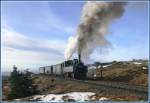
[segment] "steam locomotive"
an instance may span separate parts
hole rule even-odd
[[[87,71],[87,66],[84,65],[84,64],[80,59],[81,56],[79,54],[79,59],[70,60],[62,62],[62,63],[54,65],[42,67],[39,68],[40,73],[54,75],[63,77],[67,77],[72,78],[79,79],[83,80],[86,79],[86,75],[88,70]]]

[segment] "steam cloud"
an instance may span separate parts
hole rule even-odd
[[[124,7],[126,3],[124,2],[104,2],[90,1],[86,3],[83,8],[80,22],[79,26],[78,26],[76,35],[74,37],[70,37],[68,42],[67,47],[65,51],[65,58],[68,59],[73,55],[76,51],[83,56],[89,56],[93,51],[96,47],[104,47],[108,45],[109,43],[109,42],[106,38],[107,33],[108,35],[108,28],[112,21],[122,16],[124,12]]]

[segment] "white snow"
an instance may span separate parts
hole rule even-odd
[[[107,64],[109,65],[104,65],[103,68],[113,65],[111,64]]]
[[[13,99],[16,101],[20,101],[22,99]]]
[[[94,78],[95,77],[98,75],[94,74]]]
[[[54,94],[42,95],[38,95],[34,96],[31,100],[37,100],[38,101],[49,102],[47,101],[52,102],[64,102],[64,99],[71,99],[75,101],[81,102],[85,101],[89,101],[90,100],[90,96],[92,96],[96,94],[92,92],[70,92],[72,93],[60,94]]]
[[[67,101],[68,100],[72,100],[78,102],[82,102],[86,101],[95,100],[96,96],[95,97],[95,93],[91,92],[70,92],[72,93],[60,94],[55,94],[41,95],[37,95],[33,96],[33,98],[29,100],[34,100],[42,102],[64,102],[66,100]],[[105,97],[102,97],[98,100],[100,101],[104,101],[109,100],[109,99]]]
[[[98,100],[101,101],[105,101],[109,100],[109,99],[105,97],[102,97]]]
[[[132,62],[137,65],[143,64],[140,62]]]
[[[94,66],[90,66],[89,65],[88,70],[92,69],[96,69],[96,67]]]
[[[96,69],[96,67],[94,66],[90,66],[89,65],[88,70],[92,69]],[[103,68],[113,65],[111,64],[106,64],[108,65],[103,65]],[[100,66],[97,67],[100,68],[101,68],[101,64]]]
[[[146,67],[142,67],[142,69],[149,69]]]

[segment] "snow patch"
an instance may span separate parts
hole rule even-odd
[[[88,70],[92,69],[92,70],[97,68],[94,66],[90,66],[89,65]]]
[[[110,65],[104,65],[103,68],[105,68],[111,66],[113,64],[108,64]]]
[[[139,62],[132,62],[137,65],[141,65],[143,63]]]
[[[142,67],[142,69],[149,69],[146,67]]]
[[[34,100],[46,102],[62,102],[70,100],[73,101],[78,101],[79,102],[88,101],[92,99],[90,97],[95,95],[95,93],[91,92],[70,92],[72,93],[60,94],[54,94],[42,95],[38,95],[34,96],[31,100]]]
[[[105,97],[102,97],[98,100],[101,101],[108,101],[109,99]]]
[[[16,101],[20,101],[22,99],[13,99]]]
[[[68,101],[81,102],[88,101],[92,101],[96,99],[96,97],[95,93],[91,92],[70,92],[72,93],[60,94],[55,94],[41,95],[36,95],[31,98],[33,99],[29,99],[33,101],[46,102],[63,102]],[[102,97],[98,100],[101,101],[108,101],[109,99],[105,97]]]

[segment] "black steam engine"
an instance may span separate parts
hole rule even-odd
[[[82,80],[86,79],[87,70],[87,66],[85,66],[83,62],[81,60],[81,55],[79,55],[79,61],[74,67],[74,71],[73,69],[74,74],[74,78],[77,79],[81,79]]]

